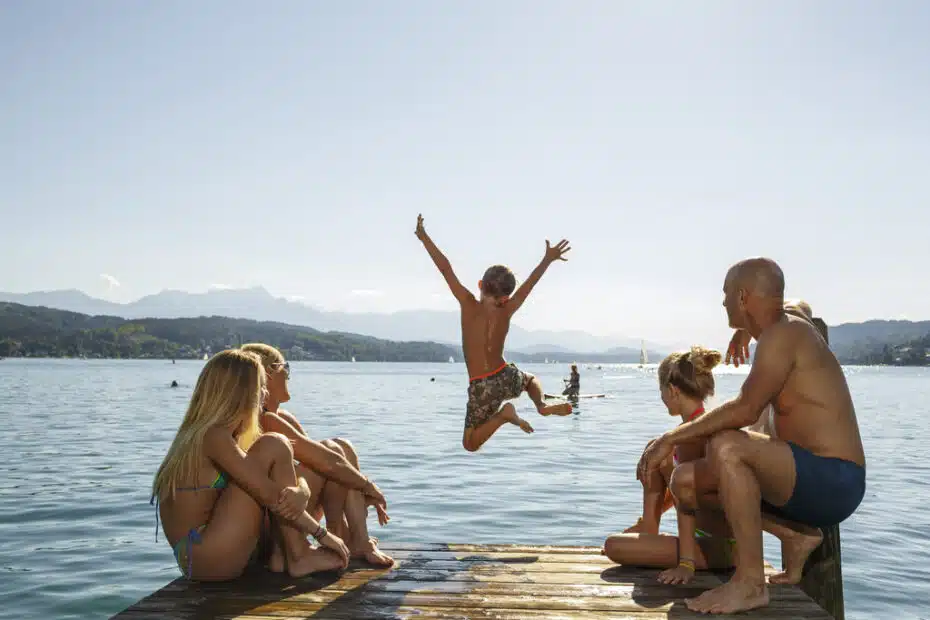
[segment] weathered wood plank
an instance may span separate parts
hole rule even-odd
[[[617,566],[599,554],[599,549],[582,547],[563,548],[504,545],[431,545],[387,546],[399,561],[393,569],[376,569],[355,562],[346,573],[319,574],[296,580],[262,571],[227,583],[200,583],[178,579],[114,617],[122,620],[217,618],[244,620],[285,620],[310,617],[343,620],[351,618],[479,619],[494,618],[498,620],[572,618],[583,620],[604,620],[611,618],[650,620],[672,617],[682,619],[703,617],[686,610],[683,600],[722,583],[719,575],[702,572],[688,586],[666,586],[655,581],[659,571]],[[829,617],[796,587],[775,587],[770,607],[745,615],[751,618],[795,618],[799,620],[825,620]]]

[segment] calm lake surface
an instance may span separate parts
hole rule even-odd
[[[640,513],[641,491],[633,469],[646,441],[673,425],[658,397],[654,365],[643,369],[627,365],[581,366],[583,393],[607,393],[609,398],[582,402],[577,416],[547,420],[534,414],[528,399],[518,401],[518,410],[534,423],[537,432],[529,437],[515,428],[504,428],[476,455],[461,449],[466,379],[463,364],[293,363],[289,409],[299,417],[314,438],[349,437],[361,453],[363,471],[372,476],[388,497],[391,524],[371,531],[385,541],[601,545],[604,537],[631,524]],[[152,477],[176,430],[203,362],[36,360],[0,360],[0,567],[0,618],[107,618],[180,575],[166,540],[154,540],[155,513],[149,502]],[[847,367],[869,460],[867,493],[861,508],[842,527],[847,619],[928,618],[930,570],[929,519],[925,499],[930,491],[930,469],[926,439],[930,433],[930,369]],[[527,365],[526,369],[540,376],[548,392],[560,388],[567,366]],[[724,368],[718,375],[718,398],[736,393],[746,369]],[[777,566],[780,561],[777,541],[766,535],[766,558]],[[664,531],[675,532],[673,512],[663,519]],[[181,388],[167,387],[176,378]]]

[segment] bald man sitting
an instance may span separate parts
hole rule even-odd
[[[687,471],[682,464],[674,473],[669,484],[681,511],[722,507],[736,540],[737,568],[730,581],[685,602],[689,609],[700,612],[734,613],[768,605],[769,596],[763,568],[762,527],[782,540],[786,572],[772,578],[772,583],[793,583],[799,580],[806,558],[823,540],[819,528],[841,523],[857,509],[865,492],[865,458],[854,407],[842,369],[822,337],[809,320],[785,311],[784,302],[784,277],[781,268],[771,259],[755,258],[739,262],[728,271],[724,284],[724,303],[731,328],[747,330],[758,342],[754,362],[738,396],[707,413],[662,435],[648,444],[638,466],[638,477],[655,470],[678,444],[707,440],[706,456]],[[739,429],[757,421],[768,403],[774,404],[778,438]]]

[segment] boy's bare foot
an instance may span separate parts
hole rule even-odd
[[[785,570],[769,577],[770,584],[793,585],[799,583],[802,577],[803,568],[809,555],[822,543],[823,537],[822,531],[816,528],[811,528],[809,533],[802,533],[798,532],[793,536],[782,541],[782,549],[784,557]]]
[[[755,583],[737,580],[733,578],[727,583],[705,592],[695,598],[685,600],[686,605],[689,610],[702,613],[723,614],[731,614],[754,609],[768,605],[769,601],[768,589],[764,581],[760,583]]]
[[[308,544],[308,549],[299,557],[291,559],[288,564],[288,572],[291,577],[300,577],[317,572],[343,569],[343,561],[336,553],[325,548],[309,548]]]
[[[533,433],[534,429],[528,422],[517,415],[514,405],[511,403],[506,403],[501,409],[499,413],[503,419],[513,424],[518,426],[526,433]]]
[[[377,540],[373,538],[369,538],[367,544],[363,544],[352,548],[350,554],[351,558],[361,558],[373,565],[386,567],[394,565],[394,561],[392,557],[387,555],[378,549],[377,544]]]
[[[553,415],[564,416],[571,414],[573,410],[570,403],[565,402],[546,406],[537,406],[538,414],[545,416]]]

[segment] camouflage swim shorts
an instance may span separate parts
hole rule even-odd
[[[497,413],[504,402],[518,397],[525,389],[531,377],[511,363],[492,375],[472,380],[468,387],[468,398],[465,428],[474,428],[480,425]]]

